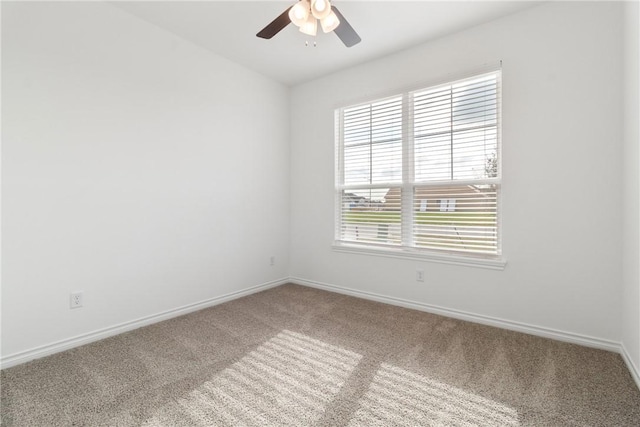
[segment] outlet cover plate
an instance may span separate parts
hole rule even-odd
[[[70,294],[70,307],[71,309],[83,307],[83,296],[82,292],[75,292]]]

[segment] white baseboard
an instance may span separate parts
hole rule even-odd
[[[288,277],[253,286],[245,289],[173,309],[91,332],[28,350],[6,356],[0,359],[0,365],[2,369],[14,366],[36,359],[83,345],[138,328],[196,311],[281,285],[289,282]]]
[[[620,353],[630,372],[635,382],[640,390],[640,369],[634,364],[632,359],[629,354],[624,343],[620,344]]]
[[[290,282],[301,285],[325,290],[375,301],[458,319],[524,333],[590,347],[621,353],[621,343],[568,332],[482,315],[442,307],[374,293],[357,290],[341,286],[313,281],[295,277],[291,277]]]
[[[639,389],[640,387],[640,369],[634,364],[623,343],[616,342],[568,332],[466,312],[408,300],[300,278],[290,277],[264,283],[238,291],[180,307],[74,337],[6,356],[0,359],[0,365],[2,369],[18,365],[29,361],[73,348],[165,320],[226,302],[287,283],[293,283],[393,305],[431,313],[472,322],[576,344],[616,352],[621,355]]]

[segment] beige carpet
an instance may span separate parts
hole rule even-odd
[[[640,395],[620,355],[294,285],[286,285],[2,371],[2,426],[254,426],[285,425],[298,426],[469,426],[640,426]]]

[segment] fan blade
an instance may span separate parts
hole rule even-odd
[[[270,39],[287,26],[291,22],[288,15],[289,11],[293,6],[291,6],[259,32],[255,36],[266,39]]]
[[[348,23],[344,17],[334,5],[332,5],[332,9],[335,13],[340,21],[340,24],[333,30],[340,39],[347,47],[351,47],[360,42],[361,40],[360,36],[356,33],[352,26]]]

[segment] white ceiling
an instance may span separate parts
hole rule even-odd
[[[347,49],[334,33],[325,34],[320,30],[316,38],[303,35],[292,23],[269,41],[254,35],[296,1],[195,1],[170,1],[155,1],[115,2],[114,5],[142,19],[160,27],[215,53],[288,85],[294,85],[422,43],[426,41],[495,19],[532,6],[537,2],[511,1],[366,1],[333,0],[344,16],[362,38],[362,42]],[[312,47],[315,40],[317,47]]]

